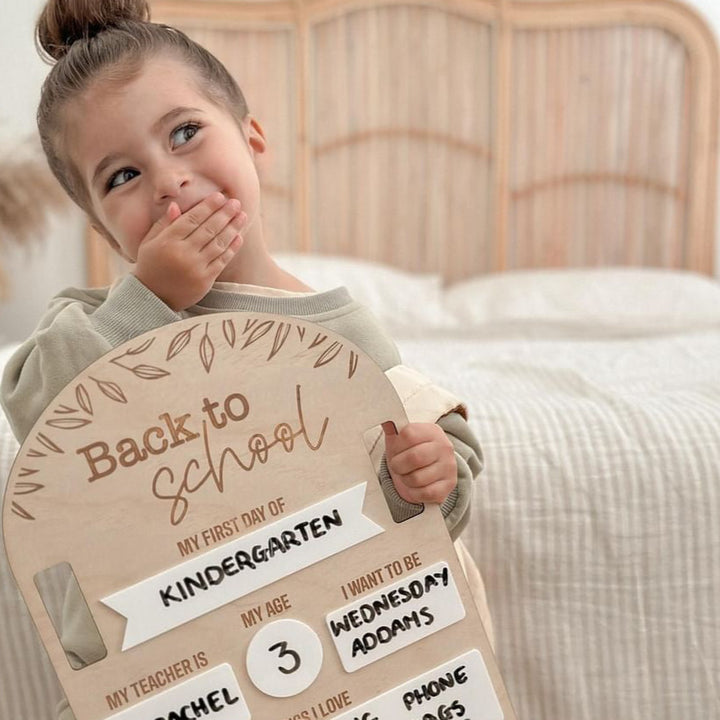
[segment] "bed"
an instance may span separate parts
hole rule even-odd
[[[268,137],[270,150],[262,168],[266,235],[281,264],[319,290],[342,284],[373,309],[395,338],[406,362],[464,398],[483,448],[486,467],[476,487],[473,521],[462,536],[485,578],[500,669],[518,717],[530,720],[705,720],[720,714],[720,486],[717,481],[720,464],[720,285],[715,278],[718,111],[718,53],[711,31],[691,9],[669,0],[540,1],[480,0],[247,2],[153,1],[154,17],[180,26],[216,52],[238,78]],[[48,720],[59,690],[2,560],[0,717]],[[88,234],[89,284],[106,284],[122,270],[100,242]],[[0,475],[4,481],[16,446],[0,417]]]

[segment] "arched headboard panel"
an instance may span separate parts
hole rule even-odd
[[[152,3],[154,19],[178,26],[215,52],[234,73],[268,136],[270,149],[261,167],[266,234],[272,249],[353,256],[385,262],[412,271],[440,272],[449,282],[478,274],[519,268],[631,265],[689,269],[712,274],[714,261],[718,98],[718,54],[713,35],[693,10],[670,0],[567,0],[560,2],[493,0],[314,0],[247,2],[188,0],[157,0]],[[112,274],[106,250],[91,239],[91,283],[106,283]]]

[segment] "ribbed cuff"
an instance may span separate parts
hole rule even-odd
[[[425,505],[411,503],[403,499],[399,494],[393,482],[384,455],[378,472],[379,481],[390,510],[393,520],[397,523],[405,521],[423,512]],[[451,537],[455,539],[466,525],[469,514],[469,496],[463,498],[463,502],[459,503],[461,496],[460,482],[449,494],[440,506],[441,512]]]
[[[424,509],[424,504],[419,504],[411,503],[402,498],[397,491],[393,482],[386,462],[386,458],[383,455],[378,474],[379,481],[390,510],[393,520],[397,523],[403,522],[422,513]]]

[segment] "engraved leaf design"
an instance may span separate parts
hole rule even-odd
[[[72,414],[77,412],[77,408],[70,407],[64,404],[59,406],[54,411],[55,414]]]
[[[38,433],[37,440],[46,448],[56,453],[60,454],[64,454],[64,450],[61,448],[46,435],[42,433]]]
[[[162,378],[170,375],[170,372],[154,366],[145,364],[140,364],[132,368],[132,372],[137,376],[143,379],[152,380]]]
[[[15,487],[14,495],[25,495],[33,493],[45,487],[44,485],[39,483],[23,482],[18,482]]]
[[[76,389],[75,393],[77,401],[80,407],[89,415],[93,415],[93,409],[92,404],[89,393],[86,389],[83,384],[79,384]]]
[[[275,337],[271,351],[268,357],[268,361],[274,357],[284,344],[291,328],[290,324],[280,322],[276,332]]]
[[[16,502],[12,501],[12,511],[17,515],[27,520],[35,520],[35,518],[21,506]]]
[[[256,325],[243,345],[243,349],[247,347],[261,338],[269,332],[275,324],[275,321],[271,320],[267,320]]]
[[[328,335],[323,335],[320,333],[318,333],[313,340],[310,345],[310,349],[311,349],[317,346],[326,340],[327,336]]]
[[[232,320],[228,319],[223,321],[222,326],[223,334],[228,344],[233,349],[236,341],[236,331],[235,326]]]
[[[206,327],[206,331],[201,341],[199,351],[200,357],[204,368],[207,373],[209,373],[214,359],[215,350],[211,339],[207,331],[207,325]]]
[[[137,355],[142,353],[146,351],[153,343],[156,338],[152,337],[143,342],[139,347],[128,349],[125,354],[128,355]]]
[[[167,350],[166,360],[170,360],[180,353],[188,344],[191,338],[192,331],[198,326],[195,325],[177,334],[172,340]]]
[[[87,418],[55,418],[45,421],[47,425],[57,429],[66,430],[78,429],[91,423],[92,421]]]
[[[30,475],[32,475],[38,472],[38,470],[37,469],[29,468],[22,468],[19,473],[19,477],[26,477]]]
[[[349,362],[348,375],[348,379],[351,379],[355,373],[358,365],[359,355],[353,351],[350,351]]]
[[[94,378],[90,378],[95,382],[102,393],[111,400],[122,403],[127,403],[127,399],[119,385],[115,382],[109,381],[98,380]]]
[[[343,344],[336,341],[334,341],[329,347],[325,349],[323,353],[319,356],[314,365],[315,368],[325,365],[333,360],[343,348]]]
[[[298,332],[299,337],[301,341],[304,339],[306,328],[298,325],[296,328]]]
[[[41,457],[46,457],[48,456],[44,453],[36,449],[32,449],[28,451],[27,456],[28,457],[36,458]]]

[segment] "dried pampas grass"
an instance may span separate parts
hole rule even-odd
[[[0,147],[0,249],[9,244],[23,245],[42,236],[50,211],[60,209],[67,201],[67,196],[48,168],[47,163],[37,141],[33,140],[24,141],[11,150]]]
[[[69,202],[65,193],[50,171],[37,139],[33,137],[15,144],[12,148],[0,146],[0,252],[11,245],[26,246],[31,242],[41,239],[45,230],[50,213],[66,206]],[[5,286],[0,263],[0,298],[4,295]]]

